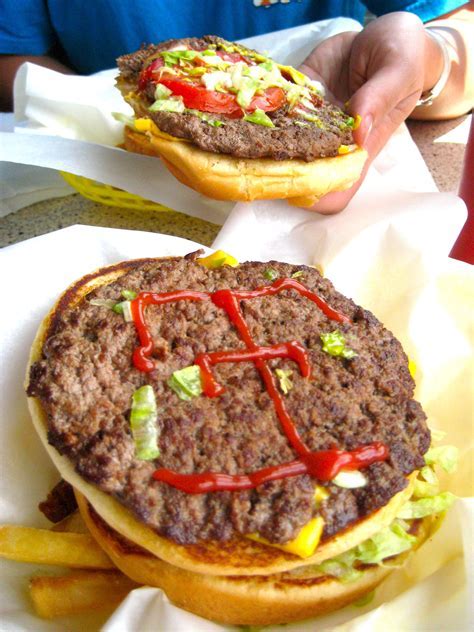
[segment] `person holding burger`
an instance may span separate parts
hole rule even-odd
[[[369,165],[394,131],[406,118],[429,119],[455,118],[470,110],[474,100],[474,92],[472,48],[468,44],[473,35],[472,2],[462,6],[454,0],[419,5],[415,4],[406,7],[418,14],[403,12],[388,13],[369,22],[361,32],[346,32],[333,36],[315,48],[305,61],[301,69],[309,76],[322,82],[333,99],[346,106],[350,113],[361,117],[362,122],[354,134],[354,140],[367,150],[369,156],[360,179],[346,191],[328,193],[312,207],[319,213],[338,212],[346,206],[360,185]],[[94,3],[94,15],[80,2],[64,11],[63,4],[45,4],[30,0],[20,5],[8,0],[3,7],[3,19],[0,28],[0,99],[3,110],[11,108],[13,80],[17,69],[23,62],[29,61],[66,73],[91,73],[115,65],[115,57],[135,49],[145,42],[215,33],[232,40],[306,23],[346,12],[338,3],[292,2],[226,2],[209,0],[195,12],[192,0],[183,1],[178,12],[174,3],[115,3],[112,11],[106,2]],[[390,2],[366,2],[367,8],[376,14],[389,12],[392,7]],[[364,16],[355,10],[350,15],[362,21]]]

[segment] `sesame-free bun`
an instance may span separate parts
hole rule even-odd
[[[287,199],[290,204],[309,207],[316,203],[318,199],[330,192],[347,190],[359,179],[368,153],[360,147],[348,153],[333,157],[319,158],[310,162],[295,159],[278,161],[268,158],[250,159],[208,152],[201,149],[189,142],[178,139],[163,133],[138,132],[126,126],[124,146],[127,150],[151,156],[159,156],[170,171],[179,181],[208,197],[221,200],[246,201],[265,199]]]

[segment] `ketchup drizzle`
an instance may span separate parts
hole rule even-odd
[[[294,279],[285,278],[275,281],[272,285],[260,287],[254,290],[236,290],[224,289],[211,293],[186,290],[164,293],[141,292],[131,303],[131,309],[140,344],[133,352],[133,362],[136,368],[144,372],[154,371],[154,362],[150,357],[153,351],[153,339],[145,321],[145,307],[183,300],[199,301],[210,300],[218,307],[224,309],[245,344],[245,348],[200,354],[193,361],[200,367],[203,391],[207,397],[217,397],[225,390],[214,377],[211,369],[216,363],[252,361],[259,372],[274,404],[277,415],[290,444],[297,453],[299,458],[291,462],[264,468],[249,474],[234,475],[210,472],[191,474],[181,474],[165,468],[155,470],[153,479],[166,483],[187,493],[205,493],[215,491],[233,491],[250,489],[270,481],[306,474],[323,481],[332,480],[341,469],[359,469],[388,458],[389,454],[388,448],[380,442],[375,442],[352,451],[333,449],[312,452],[303,442],[287,410],[273,374],[265,361],[275,358],[289,358],[298,363],[301,375],[306,378],[310,378],[311,372],[307,351],[301,343],[293,341],[263,347],[256,344],[241,310],[240,301],[255,298],[274,295],[284,290],[295,290],[302,296],[314,302],[329,319],[342,323],[351,323],[349,318],[331,307],[319,296]]]

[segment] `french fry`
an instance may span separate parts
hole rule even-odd
[[[30,579],[30,594],[37,614],[43,618],[50,618],[73,615],[118,605],[132,589],[138,587],[133,581],[118,571],[75,571],[68,575],[55,577],[38,576]]]
[[[89,534],[55,532],[50,530],[11,525],[0,525],[0,556],[13,560],[34,563],[64,566],[71,568],[85,568],[106,569],[115,568],[112,562],[95,541]]]
[[[79,511],[77,510],[69,515],[59,522],[54,524],[50,528],[51,531],[65,532],[72,533],[89,533],[89,532],[85,524]]]

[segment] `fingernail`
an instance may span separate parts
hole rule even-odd
[[[373,126],[373,117],[370,113],[362,119],[361,124],[363,131],[363,137],[362,144],[363,146],[366,142],[370,134],[371,130]]]

